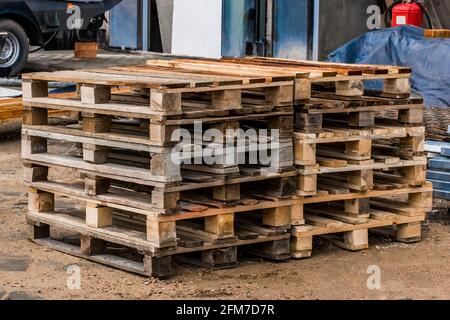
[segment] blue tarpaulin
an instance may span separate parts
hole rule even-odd
[[[438,107],[450,107],[450,39],[435,39],[425,38],[423,29],[411,26],[405,26],[374,31],[367,33],[336,50],[329,55],[329,61],[336,62],[367,64],[377,64],[403,66],[411,67],[413,71],[412,80],[412,88],[423,96],[427,106]],[[383,84],[379,82],[372,82],[367,85],[369,89],[379,89]]]

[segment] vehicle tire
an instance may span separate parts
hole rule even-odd
[[[12,20],[8,19],[0,19],[0,32],[4,32],[8,34],[4,37],[0,36],[0,72],[0,76],[4,77],[13,76],[20,72],[24,66],[27,60],[29,51],[29,44],[27,35],[24,29],[19,24]],[[1,46],[2,40],[3,42],[3,46]]]

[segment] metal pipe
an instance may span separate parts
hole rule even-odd
[[[0,86],[7,87],[21,87],[22,85],[22,80],[18,78],[0,78]],[[48,84],[49,88],[64,88],[77,85],[76,84],[76,83],[49,82]]]
[[[320,0],[314,0],[313,7],[313,35],[312,56],[312,60],[317,61],[319,60],[319,47],[320,29],[319,25],[320,17]]]
[[[148,39],[149,35],[149,0],[143,0],[142,3],[142,50],[144,51],[148,51],[149,49]]]
[[[266,21],[266,50],[265,54],[268,58],[273,56],[273,3],[274,0],[267,0],[266,7],[267,14]]]

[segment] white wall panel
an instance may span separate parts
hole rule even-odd
[[[216,58],[221,57],[222,10],[222,0],[174,0],[172,34],[172,53],[181,55],[198,56]]]

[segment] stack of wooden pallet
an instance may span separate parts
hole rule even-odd
[[[293,76],[275,74],[232,76],[218,72],[201,72],[180,70],[161,65],[82,71],[66,71],[25,75],[23,84],[24,100],[23,153],[26,180],[29,186],[29,207],[30,239],[59,250],[146,275],[164,276],[170,273],[172,256],[183,254],[182,259],[212,267],[230,267],[237,263],[237,246],[246,246],[246,250],[258,255],[278,260],[290,258],[291,209],[294,204],[296,173],[293,164]],[[201,152],[206,145],[222,143],[201,136],[209,129],[228,134],[226,129],[259,128],[279,131],[279,143],[275,146],[280,157],[275,158],[275,170],[266,171],[268,164],[217,163],[207,166]],[[179,164],[172,158],[174,146],[179,145],[172,135],[178,129],[193,130],[200,121],[203,127],[199,139],[182,144],[182,149],[200,150],[200,162]],[[71,99],[61,99],[47,96],[48,81],[77,82],[80,96]],[[48,109],[76,111],[80,113],[80,124],[65,126],[48,124]],[[117,245],[134,249],[141,260],[136,262],[118,255]],[[53,139],[72,143],[80,149],[72,153],[56,148]],[[65,230],[69,235],[56,241],[49,229]],[[129,93],[110,93],[115,86],[128,87]],[[75,236],[80,238],[79,243],[69,244],[62,240]],[[62,173],[62,169],[76,171],[73,176]]]
[[[450,200],[450,143],[446,142],[429,140],[430,141],[426,141],[425,149],[428,153],[429,161],[429,169],[427,173],[427,178],[433,183],[434,191],[434,196],[441,199]],[[447,135],[450,137],[450,124],[448,127]]]
[[[337,68],[335,76],[312,79],[311,99],[295,105],[295,163],[298,169],[298,196],[304,196],[302,201],[306,225],[293,227],[292,250],[293,257],[300,258],[311,256],[314,235],[323,235],[337,245],[348,250],[359,250],[368,248],[368,231],[393,236],[397,241],[410,242],[421,239],[421,223],[432,206],[431,186],[426,180],[426,158],[424,154],[425,131],[423,125],[423,100],[410,94],[410,69],[385,66],[347,66],[336,64],[327,64],[333,68]],[[375,92],[365,89],[366,80],[375,80],[384,82],[383,91]],[[293,62],[277,61],[281,65]]]
[[[295,129],[294,138],[294,156],[298,174],[297,193],[300,201],[295,208],[297,217],[304,216],[305,224],[300,225],[292,224],[292,257],[303,258],[311,255],[313,236],[322,235],[332,239],[335,244],[350,250],[360,250],[368,247],[368,230],[391,235],[397,240],[406,242],[417,241],[421,236],[421,223],[425,218],[425,213],[432,209],[432,185],[426,181],[426,157],[424,153],[425,131],[423,125],[423,98],[411,96],[410,87],[411,69],[402,67],[327,63],[260,58],[228,59],[220,61],[203,60],[199,61],[179,60],[166,62],[167,66],[186,69],[209,70],[216,68],[233,68],[237,70],[257,72],[261,70],[286,73],[294,76]],[[365,81],[382,81],[385,88],[380,92],[365,90]]]
[[[417,241],[421,234],[420,223],[431,208],[431,185],[425,181],[426,159],[424,155],[423,100],[410,95],[410,69],[385,66],[350,65],[258,58],[249,59],[148,61],[146,66],[31,74],[24,77],[24,101],[23,156],[30,197],[28,217],[31,240],[58,250],[142,274],[160,276],[169,275],[172,257],[211,267],[228,267],[237,264],[237,247],[248,252],[276,260],[306,257],[311,254],[313,235],[330,237],[337,244],[352,251],[368,248],[368,231],[388,232],[401,241]],[[213,129],[228,136],[229,129],[278,130],[278,143],[269,150],[276,155],[270,165],[259,163],[217,163],[210,165],[204,158],[193,164],[174,164],[172,156],[175,142],[172,134],[180,128],[192,132],[200,121],[204,130]],[[79,97],[67,100],[48,98],[47,81],[74,82],[79,84]],[[48,108],[80,112],[80,124],[67,126],[48,125]],[[186,158],[197,159],[196,153],[212,143],[221,145],[225,142],[205,136],[183,143],[182,149],[191,150]],[[71,154],[50,148],[49,140],[60,140],[74,144],[77,150]],[[364,91],[364,80],[384,81],[384,92]],[[69,235],[56,237],[49,229],[65,230]],[[130,88],[128,92],[110,93],[115,86]],[[134,255],[124,254],[123,247],[135,250]],[[247,158],[250,149],[247,145],[240,151]],[[273,137],[259,136],[256,145]],[[79,242],[72,243],[73,235],[78,235]],[[76,174],[69,177],[62,169]]]

